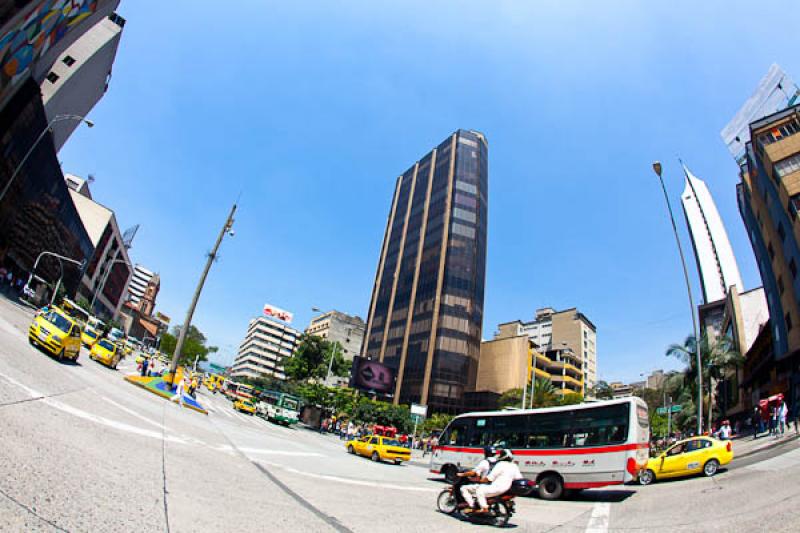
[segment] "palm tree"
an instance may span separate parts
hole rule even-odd
[[[725,375],[726,371],[738,369],[744,363],[744,358],[734,347],[733,341],[727,335],[711,340],[705,332],[700,339],[699,346],[702,369],[702,380],[704,384],[705,394],[704,402],[708,402],[708,421],[710,426],[713,416],[714,396],[713,392],[715,383]],[[685,381],[692,392],[692,396],[696,398],[697,390],[697,375],[695,354],[698,347],[698,343],[692,334],[686,338],[683,345],[673,344],[666,350],[666,355],[675,357],[687,364],[685,372]]]
[[[544,407],[556,405],[558,400],[556,390],[550,379],[536,379],[534,386],[532,402],[533,407]]]

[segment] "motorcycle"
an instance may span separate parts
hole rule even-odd
[[[468,477],[458,477],[451,485],[440,492],[437,498],[437,507],[440,512],[450,515],[463,517],[472,521],[504,528],[515,511],[514,497],[530,494],[535,482],[526,479],[515,480],[508,491],[500,495],[487,498],[489,509],[487,513],[465,513],[469,507],[460,490],[463,485],[473,483]]]

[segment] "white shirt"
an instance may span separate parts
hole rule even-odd
[[[494,467],[487,477],[491,484],[489,488],[492,493],[503,493],[510,489],[513,481],[517,479],[522,479],[521,473],[517,465],[510,461],[500,461]]]
[[[478,477],[482,477],[486,476],[489,472],[491,468],[491,464],[489,463],[488,459],[482,459],[474,469],[474,471]]]

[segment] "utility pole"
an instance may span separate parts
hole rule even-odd
[[[183,325],[179,333],[169,371],[170,375],[170,383],[174,382],[175,373],[185,340],[186,335],[191,325],[192,318],[201,293],[212,264],[217,256],[219,248],[226,233],[233,237],[233,232],[232,228],[234,220],[233,216],[238,206],[234,203],[224,225],[221,230],[212,251],[208,254],[208,258],[194,294]]]

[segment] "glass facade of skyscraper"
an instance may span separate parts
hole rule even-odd
[[[433,410],[455,412],[463,409],[465,392],[474,387],[480,348],[483,308],[486,249],[488,177],[488,149],[485,137],[478,132],[458,130],[398,178],[385,235],[370,307],[364,354],[397,370],[395,403],[415,402],[430,405]]]

